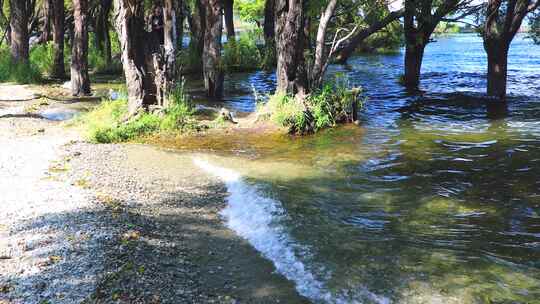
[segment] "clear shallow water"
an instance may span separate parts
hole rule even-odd
[[[278,135],[243,134],[222,138],[205,138],[198,141],[165,144],[188,149],[215,149],[218,155],[210,158],[207,163],[233,170],[241,175],[241,191],[232,191],[228,208],[251,216],[240,217],[248,240],[266,245],[260,251],[279,249],[269,259],[282,264],[288,256],[282,252],[289,250],[308,276],[291,278],[310,296],[317,303],[540,303],[540,126],[540,48],[519,36],[511,48],[509,64],[509,102],[507,111],[490,107],[481,97],[485,89],[485,57],[480,39],[472,34],[439,38],[427,47],[420,94],[408,94],[396,81],[401,73],[402,54],[355,57],[347,67],[333,66],[330,73],[343,72],[352,84],[364,86],[368,102],[361,114],[362,127],[348,126],[305,138],[290,138]],[[225,102],[237,109],[247,111],[253,109],[251,86],[262,92],[272,91],[274,77],[263,73],[233,75],[228,88],[233,94]],[[274,205],[262,215],[256,212],[253,202],[262,206]],[[266,225],[254,241],[250,239],[260,226],[262,216]],[[281,241],[264,243],[264,237]]]

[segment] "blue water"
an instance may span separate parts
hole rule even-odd
[[[229,168],[245,172],[245,180],[263,195],[278,203],[283,212],[273,220],[293,251],[312,281],[321,282],[322,286],[313,286],[332,295],[311,298],[314,303],[540,303],[540,48],[520,34],[512,44],[509,57],[508,108],[494,107],[485,99],[486,57],[480,37],[472,34],[437,37],[426,49],[419,92],[407,92],[397,81],[402,72],[403,53],[352,57],[347,66],[330,66],[328,78],[338,74],[349,80],[351,86],[363,86],[366,103],[360,114],[361,126],[327,131],[307,138],[251,140],[247,138],[234,151],[237,156],[248,150],[248,161],[227,163]],[[252,111],[254,107],[253,88],[261,94],[273,92],[276,77],[270,73],[256,72],[231,75],[227,77],[225,104],[239,111]]]

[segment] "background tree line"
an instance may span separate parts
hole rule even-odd
[[[406,0],[391,12],[391,3],[385,0],[127,0],[0,0],[1,44],[9,44],[10,60],[14,65],[29,65],[30,45],[50,43],[53,60],[50,71],[50,77],[62,79],[66,77],[65,61],[65,44],[69,44],[71,92],[77,96],[90,94],[89,47],[103,58],[105,67],[113,65],[113,57],[118,55],[126,81],[131,115],[154,105],[166,106],[166,94],[177,82],[181,73],[200,73],[209,97],[220,98],[223,94],[224,73],[228,67],[250,59],[249,53],[259,54],[252,61],[263,62],[260,68],[275,69],[277,76],[277,91],[289,95],[306,96],[322,87],[327,66],[330,62],[345,63],[359,49],[365,49],[371,38],[378,36],[381,46],[392,45],[403,41],[405,48],[402,84],[414,89],[419,85],[422,62],[426,45],[432,41],[433,33],[441,22],[473,21],[483,40],[488,59],[487,94],[503,101],[506,94],[507,57],[511,42],[528,16],[532,36],[538,40],[539,24],[538,11],[540,0],[489,0],[482,2],[467,0]],[[235,14],[242,20],[253,23],[262,38],[260,42],[255,39],[244,43],[235,26]],[[159,11],[163,29],[158,33],[150,29],[147,18]],[[186,48],[183,43],[186,35],[190,39]]]

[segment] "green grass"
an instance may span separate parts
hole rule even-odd
[[[350,122],[352,119],[352,110],[355,106],[358,110],[362,105],[362,101],[359,96],[362,90],[358,88],[349,89],[344,82],[336,82],[327,84],[321,89],[314,92],[305,98],[301,99],[280,93],[271,96],[263,110],[270,112],[270,119],[280,126],[288,128],[290,133],[294,133],[303,134],[315,132],[325,128],[333,127],[340,123]]]
[[[0,82],[14,82],[22,84],[39,83],[43,80],[39,69],[32,61],[28,62],[15,62],[12,60],[10,52],[8,48],[4,47],[0,49]]]
[[[48,43],[36,45],[30,51],[30,62],[34,64],[42,75],[48,75],[52,70],[54,62],[53,42],[48,42]]]
[[[222,61],[223,66],[225,71],[230,72],[252,71],[261,68],[262,55],[256,44],[258,34],[254,31],[242,32],[236,41],[231,41],[224,44],[224,51]]]
[[[195,129],[197,128],[197,123],[193,117],[195,111],[189,99],[184,93],[183,84],[171,91],[169,98],[170,106],[160,114],[150,113],[144,113],[125,122],[123,121],[126,116],[128,102],[126,98],[115,100],[108,100],[103,102],[95,109],[79,118],[79,122],[85,131],[87,138],[91,141],[97,143],[103,143],[124,142],[129,141],[155,133],[166,131],[181,131]]]
[[[176,130],[193,127],[194,122],[193,117],[195,110],[189,98],[184,91],[184,86],[185,82],[183,80],[181,84],[171,91],[168,97],[169,107],[165,111],[160,127],[163,130]]]

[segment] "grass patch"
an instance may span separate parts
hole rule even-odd
[[[28,62],[14,62],[11,57],[9,49],[5,48],[0,48],[0,82],[14,82],[22,84],[39,83],[43,81],[42,76],[39,69],[32,61]]]
[[[224,50],[222,62],[225,71],[230,72],[234,72],[251,71],[259,69],[261,66],[262,56],[256,43],[257,39],[257,33],[253,31],[250,31],[241,33],[239,39],[236,41],[231,41],[224,44]]]
[[[336,126],[338,123],[352,122],[354,110],[361,108],[363,102],[360,97],[361,89],[357,88],[350,89],[345,85],[338,83],[325,84],[322,89],[313,93],[302,99],[292,96],[278,93],[270,97],[267,103],[259,110],[270,114],[270,120],[282,127],[288,128],[290,133],[294,133],[303,134],[316,132],[322,129]]]
[[[121,98],[117,100],[109,100],[102,102],[96,109],[80,117],[79,121],[86,131],[86,135],[89,140],[96,143],[103,143],[124,142],[136,139],[154,133],[165,131],[181,131],[195,129],[197,128],[197,122],[193,117],[195,110],[190,100],[184,93],[184,81],[183,84],[172,90],[168,97],[169,107],[160,113],[143,113],[127,121],[123,121],[126,116],[128,103],[127,98]]]

